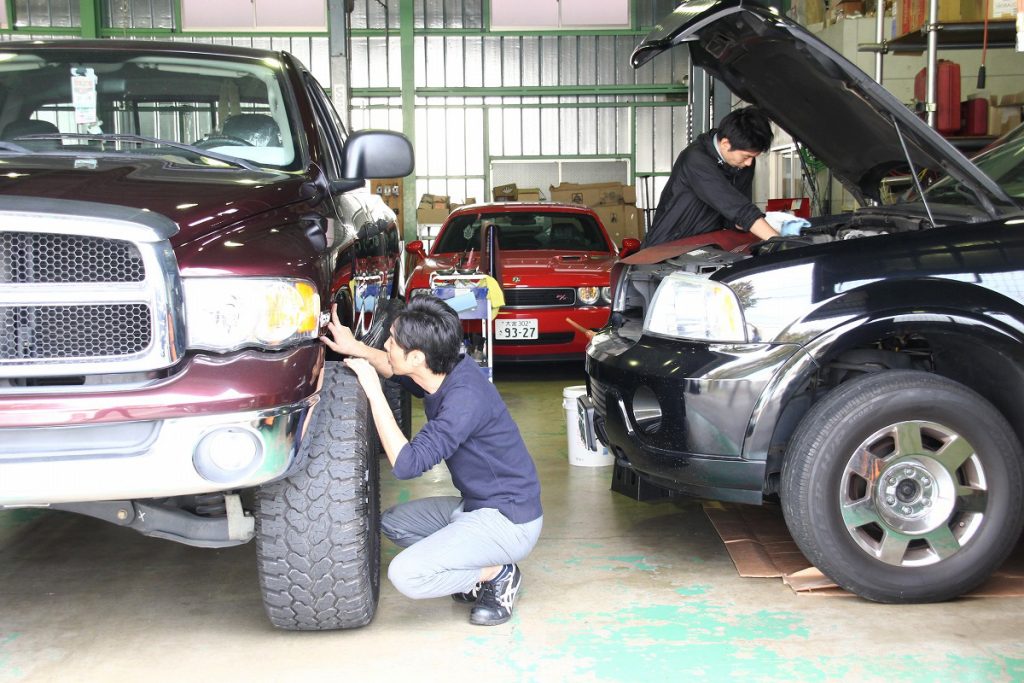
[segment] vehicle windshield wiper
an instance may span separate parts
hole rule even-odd
[[[32,154],[31,150],[25,148],[12,142],[6,141],[0,141],[0,150],[4,150],[9,151],[20,153],[25,153]]]
[[[261,171],[262,169],[246,160],[234,156],[211,151],[191,145],[151,137],[132,134],[80,134],[62,133],[58,134],[32,135],[32,139],[55,139],[92,140],[122,142],[137,142],[150,144],[188,151],[200,156],[220,161],[254,171]]]

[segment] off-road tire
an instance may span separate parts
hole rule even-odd
[[[801,421],[788,447],[781,478],[781,499],[786,522],[798,546],[812,563],[840,586],[869,600],[888,603],[936,602],[954,598],[978,586],[998,567],[1014,547],[1024,524],[1022,446],[1006,419],[988,401],[967,387],[944,377],[917,371],[893,370],[870,374],[840,385],[816,404]]]
[[[398,425],[407,439],[411,439],[411,395],[397,382],[384,380],[381,385]],[[362,341],[375,348],[383,348],[384,344],[390,335],[391,326],[397,316],[405,308],[405,301],[396,298],[387,301],[382,311],[376,316],[370,329]]]
[[[287,630],[324,630],[357,628],[369,624],[375,613],[380,589],[380,536],[379,467],[377,440],[367,399],[354,374],[340,362],[326,362],[321,396],[302,444],[299,469],[284,479],[259,488],[256,495],[256,543],[259,575],[265,608],[273,626]]]

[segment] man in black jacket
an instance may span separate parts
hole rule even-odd
[[[750,232],[763,240],[779,234],[767,223],[763,213],[751,200],[755,158],[770,147],[772,139],[770,121],[760,109],[751,106],[732,111],[722,119],[718,128],[702,134],[679,154],[658,204],[652,226],[642,245],[647,247],[725,228],[734,228]]]

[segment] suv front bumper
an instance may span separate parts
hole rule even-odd
[[[795,345],[745,344],[713,344],[645,337],[636,342],[612,332],[599,333],[588,348],[586,363],[589,393],[595,405],[594,430],[615,456],[618,468],[629,467],[650,483],[696,497],[759,504],[762,500],[766,463],[763,452],[753,459],[743,450],[755,416],[764,409],[763,396],[777,374],[800,349]]]

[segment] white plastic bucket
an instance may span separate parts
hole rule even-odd
[[[568,448],[568,460],[571,465],[596,467],[594,466],[607,466],[613,464],[613,457],[609,455],[606,447],[596,441],[597,450],[588,449],[581,430],[583,426],[577,407],[577,397],[586,395],[586,387],[582,385],[563,388],[563,405],[566,415],[566,425]]]

